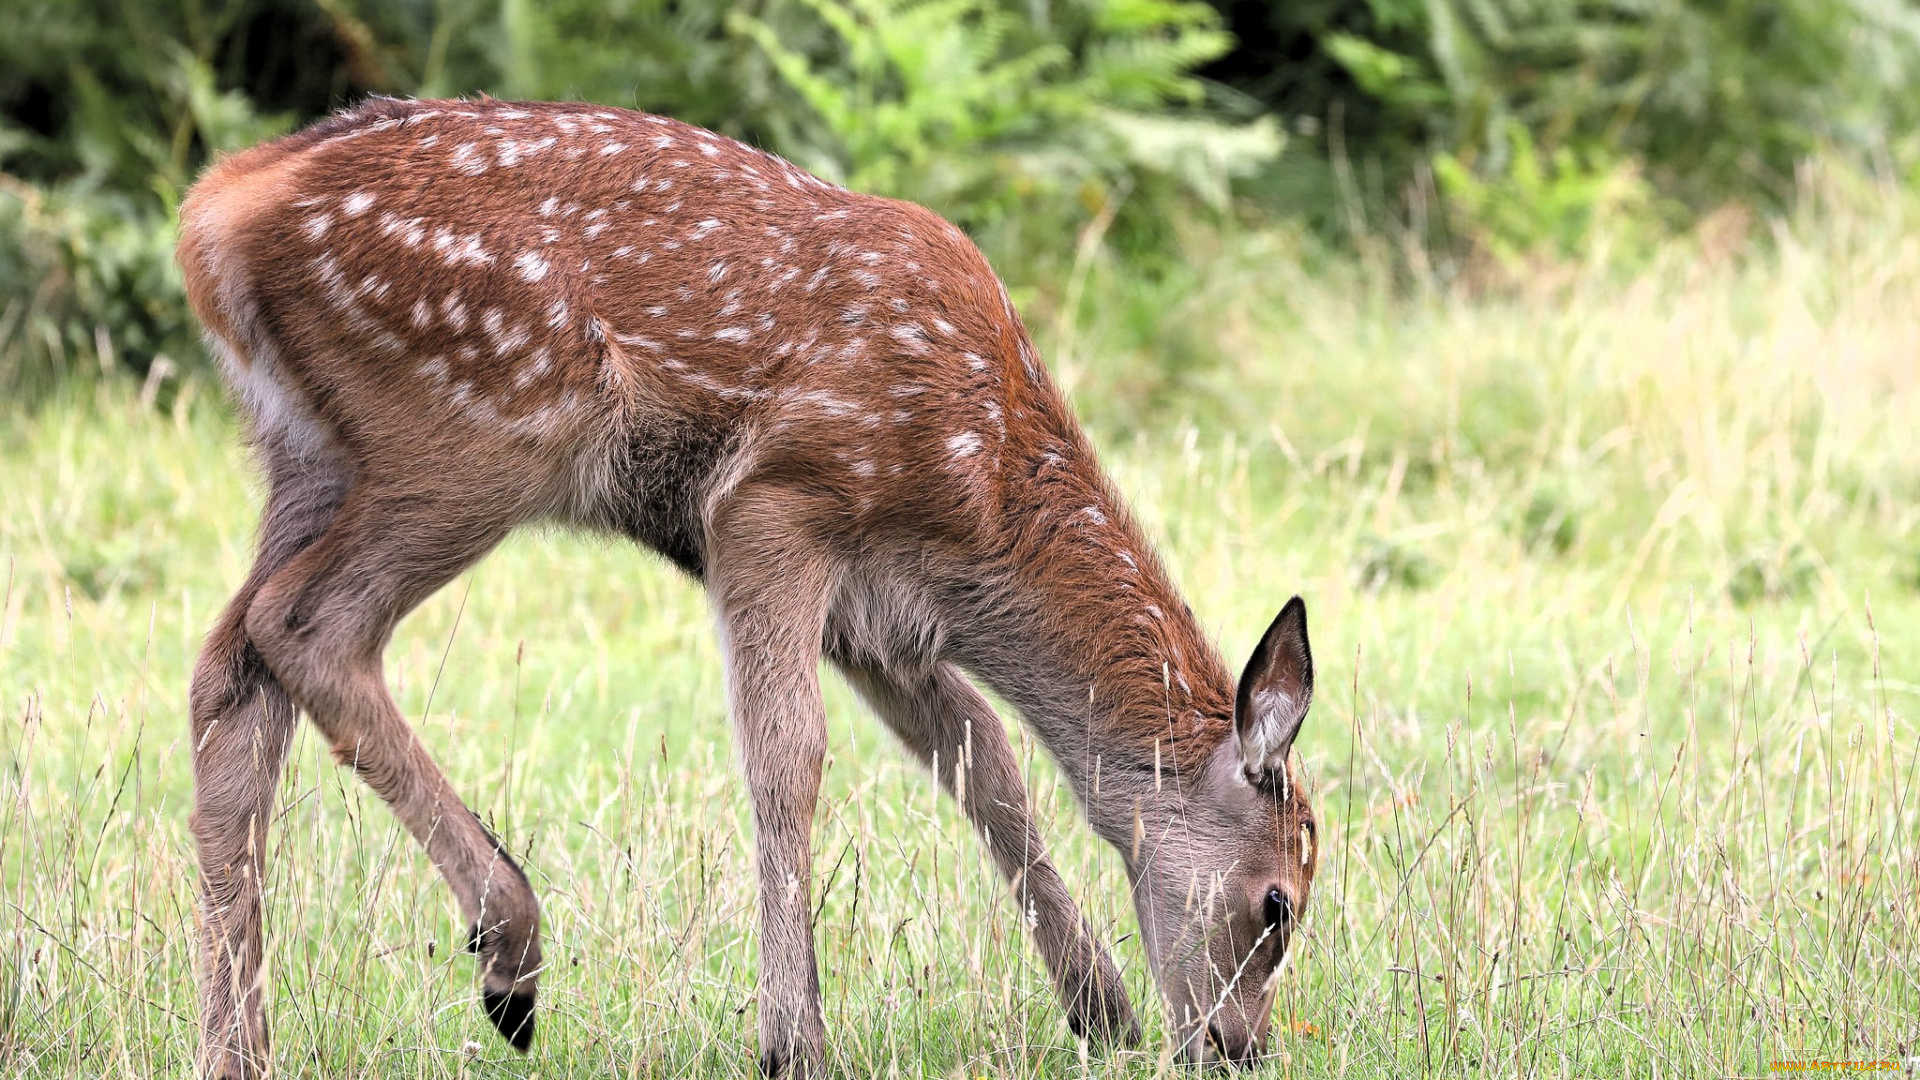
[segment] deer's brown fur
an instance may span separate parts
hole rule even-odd
[[[988,264],[958,230],[924,208],[844,191],[738,142],[657,117],[587,105],[377,100],[212,167],[183,204],[179,255],[192,301],[244,408],[270,483],[255,567],[209,638],[194,679],[195,827],[202,869],[202,1072],[255,1075],[268,1065],[260,964],[263,835],[298,705],[425,846],[471,919],[489,1016],[524,1050],[541,959],[537,903],[524,876],[448,785],[396,709],[381,679],[381,653],[396,621],[522,523],[542,520],[633,537],[705,584],[726,651],[728,695],[753,808],[761,886],[761,1053],[768,1072],[819,1075],[827,1059],[810,919],[810,831],[826,738],[815,665],[824,654],[963,804],[1033,921],[1036,941],[1076,1032],[1111,1041],[1137,1038],[1137,1025],[1112,963],[1066,892],[1032,823],[1005,730],[968,675],[1012,702],[1065,770],[1094,827],[1125,856],[1150,960],[1187,1056],[1241,1059],[1259,1052],[1281,955],[1306,900],[1316,858],[1307,803],[1286,762],[1312,690],[1303,608],[1289,604],[1237,686],[1110,485]]]

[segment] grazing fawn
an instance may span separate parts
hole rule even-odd
[[[1116,968],[1065,888],[1037,833],[1005,729],[975,681],[1011,703],[1057,761],[1095,830],[1123,856],[1149,962],[1186,1059],[1245,1061],[1262,1053],[1279,970],[1315,876],[1314,817],[1288,760],[1313,690],[1304,604],[1293,598],[1267,630],[1236,685],[1107,479],[989,265],[957,228],[919,206],[844,191],[768,154],[665,118],[583,104],[480,101],[372,100],[290,136],[219,161],[184,200],[178,253],[191,300],[237,396],[269,483],[254,565],[207,640],[191,684],[203,1075],[258,1076],[270,1067],[261,952],[264,837],[299,710],[423,844],[469,918],[487,1015],[514,1047],[528,1049],[542,956],[538,903],[523,873],[451,787],[402,717],[382,680],[382,653],[397,621],[523,523],[541,521],[627,536],[664,555],[707,589],[724,651],[729,705],[752,809],[759,875],[759,1062],[769,1075],[822,1076],[827,1046],[810,916],[811,832],[827,739],[816,665],[823,654],[917,758],[934,763],[1011,884],[1074,1032],[1130,1045],[1140,1032]]]

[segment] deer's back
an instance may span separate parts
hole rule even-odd
[[[193,305],[219,344],[257,426],[379,468],[442,455],[501,462],[501,473],[558,478],[582,490],[529,495],[632,532],[686,563],[690,512],[724,456],[750,454],[754,468],[794,470],[843,500],[850,515],[885,514],[904,492],[943,488],[948,499],[986,493],[1007,448],[1010,420],[1064,416],[998,283],[977,250],[952,226],[920,207],[848,192],[740,143],[663,118],[591,105],[377,101],[216,165],[183,203],[180,253]]]

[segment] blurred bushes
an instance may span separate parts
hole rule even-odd
[[[1204,72],[1316,135],[1329,168],[1344,157],[1369,178],[1356,181],[1358,193],[1395,197],[1420,162],[1443,152],[1484,178],[1504,177],[1535,151],[1548,160],[1566,150],[1589,162],[1636,162],[1656,189],[1699,209],[1732,198],[1781,201],[1791,193],[1794,165],[1808,154],[1827,148],[1862,156],[1881,153],[1920,120],[1920,9],[1905,0],[1308,0],[1295,3],[1217,0],[1241,45]]]
[[[1094,218],[1143,255],[1164,248],[1155,232],[1182,205],[1226,210],[1230,181],[1277,156],[1282,142],[1271,119],[1227,120],[1207,110],[1194,69],[1231,48],[1215,12],[1195,0],[1074,0],[1050,5],[994,0],[751,0],[735,5],[620,0],[0,0],[0,20],[30,29],[0,46],[0,391],[34,390],[96,363],[147,370],[158,360],[198,355],[171,256],[174,207],[193,174],[216,152],[254,142],[370,93],[586,99],[648,109],[747,138],[855,187],[922,200],[969,227],[1004,264],[1028,250],[1072,250],[1075,228]]]
[[[1070,325],[1095,245],[1124,262],[1148,296],[1188,279],[1192,224],[1279,216],[1355,242],[1386,234],[1445,270],[1484,265],[1522,274],[1539,259],[1585,258],[1602,238],[1608,258],[1636,258],[1657,239],[1727,205],[1768,210],[1792,201],[1796,164],[1816,153],[1886,168],[1920,123],[1920,12],[1902,0],[1028,0],[748,0],[735,4],[620,0],[0,0],[9,36],[0,39],[0,393],[30,391],[97,367],[186,362],[199,355],[171,261],[172,216],[181,191],[211,155],[288,129],[368,93],[586,99],[658,111],[749,139],[848,185],[923,201],[965,225],[1018,284],[1039,282]]]
[[[1227,52],[1231,42],[1211,10],[1199,4],[1146,0],[1061,7],[1047,20],[1024,17],[990,0],[806,0],[833,33],[832,44],[808,52],[790,45],[770,22],[737,11],[728,23],[763,49],[783,79],[811,109],[787,147],[803,165],[855,188],[898,195],[937,208],[1005,252],[1020,246],[998,231],[1028,223],[1073,221],[1127,196],[1123,237],[1147,230],[1185,196],[1224,210],[1230,178],[1250,172],[1278,155],[1282,141],[1270,117],[1235,126],[1193,110],[1205,94],[1192,69]]]
[[[209,152],[250,144],[286,128],[289,118],[264,116],[242,91],[223,87],[214,65],[236,30],[232,18],[210,17],[192,4],[10,2],[12,34],[0,42],[0,247],[0,392],[36,392],[81,369],[126,364],[144,375],[155,362],[197,353],[172,255],[172,213],[181,193]]]

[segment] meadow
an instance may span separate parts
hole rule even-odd
[[[1684,235],[1625,270],[1603,257],[1531,266],[1494,285],[1390,274],[1366,257],[1327,257],[1271,228],[1187,238],[1183,269],[1143,283],[1093,257],[1036,306],[1035,335],[1204,623],[1237,658],[1289,594],[1311,608],[1320,693],[1299,742],[1321,812],[1323,865],[1278,1005],[1268,1076],[1734,1077],[1802,1058],[1914,1062],[1920,1046],[1920,379],[1920,225],[1903,195],[1815,178],[1800,211],[1767,227]],[[755,1062],[752,844],[704,597],[658,560],[611,541],[533,534],[517,537],[403,623],[388,655],[396,698],[464,796],[519,855],[544,903],[549,959],[534,1054],[518,1058],[488,1028],[453,900],[389,813],[302,728],[275,821],[268,910],[278,1076],[750,1076]],[[245,571],[260,492],[218,387],[203,375],[147,388],[115,376],[0,419],[0,1068],[22,1077],[189,1075],[195,1031],[185,682],[202,634]],[[1172,1062],[1116,857],[1091,837],[1045,755],[1011,723],[1041,821],[1070,886],[1110,942],[1149,1031],[1138,1051],[1088,1054],[1065,1029],[1015,907],[962,819],[843,687],[827,678],[831,758],[815,835],[817,920],[832,1059],[846,1076],[1184,1076]]]

